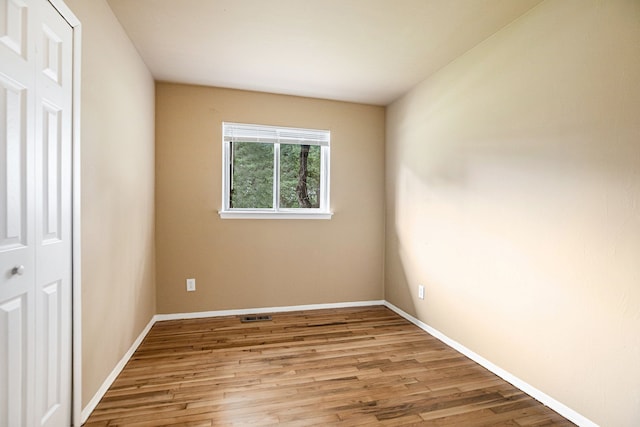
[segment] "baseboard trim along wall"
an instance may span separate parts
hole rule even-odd
[[[582,427],[599,427],[598,425],[567,406],[510,373],[501,368],[454,340],[450,338],[436,329],[415,318],[389,302],[385,301],[383,305],[417,326],[440,341],[456,350],[501,378],[529,395],[574,423]]]
[[[489,361],[451,338],[407,313],[385,300],[366,301],[289,306],[226,310],[201,312],[168,314],[158,314],[153,317],[122,358],[87,405],[82,411],[82,423],[85,423],[104,395],[120,373],[155,323],[159,321],[189,319],[256,314],[286,312],[337,308],[360,307],[383,305],[431,335],[474,361],[571,421],[582,427],[598,427],[598,425],[555,399]]]
[[[154,324],[159,321],[188,319],[255,314],[300,311],[338,308],[357,307],[362,307],[380,305],[385,305],[385,300],[373,300],[369,301],[363,301],[306,305],[290,306],[244,309],[225,310],[215,311],[168,314],[155,314],[125,354],[105,380],[93,397],[81,412],[81,423],[84,424],[98,404],[137,349],[144,339]]]
[[[316,304],[308,305],[287,306],[259,308],[241,309],[214,311],[170,314],[159,314],[155,316],[156,321],[173,320],[228,316],[256,314],[286,312],[337,308],[358,307],[381,305],[385,305],[385,300],[373,300],[371,301],[363,301],[339,303]]]
[[[154,316],[145,327],[125,354],[107,377],[101,386],[93,397],[81,412],[81,424],[84,424],[109,388],[113,383],[144,339],[156,321],[155,316]]]

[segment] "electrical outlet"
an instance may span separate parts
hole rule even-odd
[[[196,282],[195,278],[191,278],[186,280],[186,290],[189,291],[195,291],[196,289]]]
[[[419,285],[418,290],[418,298],[420,299],[424,299],[424,285]]]

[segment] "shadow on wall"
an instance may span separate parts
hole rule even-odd
[[[387,247],[386,299],[508,371],[596,421],[612,425],[636,425],[639,398],[637,357],[640,352],[640,287],[640,238],[640,120],[640,87],[635,76],[640,75],[640,4],[636,2],[558,2],[548,1],[444,68],[387,109]],[[417,284],[426,285],[426,300],[417,300]],[[599,345],[593,346],[593,336],[599,336]]]

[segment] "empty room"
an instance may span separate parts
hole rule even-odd
[[[4,273],[0,287],[0,426],[231,426],[245,425],[322,426],[640,426],[640,0],[0,0],[0,214],[0,257]]]

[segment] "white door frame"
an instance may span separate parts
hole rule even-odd
[[[81,196],[80,118],[81,60],[81,24],[79,20],[63,0],[48,0],[73,29],[73,46],[72,119],[72,379],[71,414],[73,426],[81,427],[82,395],[82,370],[81,321],[82,317],[81,304]]]

